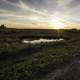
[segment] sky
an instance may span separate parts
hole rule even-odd
[[[0,24],[4,24],[9,27],[18,28],[29,28],[33,29],[31,28],[46,29],[51,29],[61,26],[65,26],[62,28],[79,28],[80,30],[80,0],[0,0]]]

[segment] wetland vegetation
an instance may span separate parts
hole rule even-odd
[[[47,30],[31,29],[13,29],[7,28],[3,25],[1,25],[0,30],[0,80],[80,80],[80,58],[80,30],[74,29],[66,30],[68,29],[62,30],[64,29],[59,30],[59,34],[57,31],[58,30],[51,30],[45,29]],[[59,38],[65,39],[58,42],[47,42],[43,43],[43,42],[37,44],[33,44],[29,43],[28,44],[22,43],[22,40],[27,39],[27,40],[31,40],[42,39],[40,38],[49,39],[61,39]]]

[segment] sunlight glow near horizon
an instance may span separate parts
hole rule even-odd
[[[50,20],[52,21],[49,22],[51,26],[52,29],[62,29],[67,25],[61,21],[63,20],[57,17]]]

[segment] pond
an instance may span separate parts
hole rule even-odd
[[[22,40],[22,43],[26,43],[27,45],[27,43],[36,44],[40,43],[44,42],[42,43],[51,42],[57,42],[65,40],[61,38],[62,39],[44,39],[32,40],[25,40],[27,39]]]

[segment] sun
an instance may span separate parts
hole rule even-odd
[[[59,22],[55,22],[57,23],[53,23],[54,27],[54,29],[63,29],[65,25],[63,24],[65,23]]]
[[[51,28],[54,29],[63,29],[65,27],[65,23],[64,23],[59,19],[52,19],[50,22]]]

